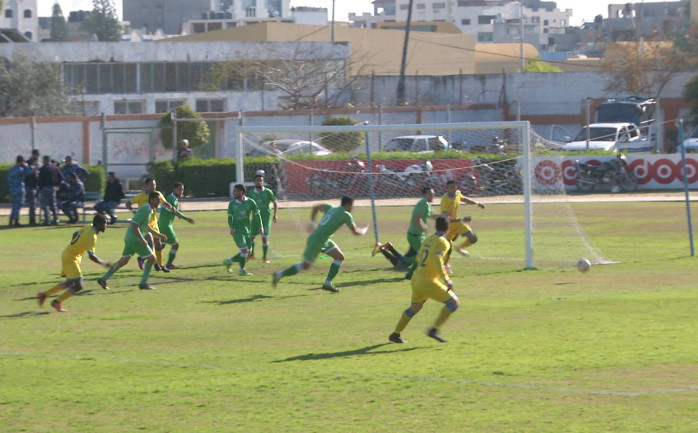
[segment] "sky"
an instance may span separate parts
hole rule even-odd
[[[588,0],[584,1],[576,0],[557,0],[558,9],[573,9],[573,16],[570,23],[573,26],[578,26],[584,21],[592,21],[595,16],[599,14],[607,18],[608,3],[619,3],[619,1],[610,2],[609,0]],[[350,12],[359,13],[373,11],[372,0],[335,0],[335,20],[345,20]],[[64,15],[66,18],[71,10],[92,10],[93,6],[92,0],[58,0]],[[328,8],[328,14],[331,18],[332,0],[291,0],[291,6],[300,6],[323,7]],[[39,16],[50,16],[54,0],[38,0]],[[115,0],[115,4],[118,13],[121,17],[121,0]]]

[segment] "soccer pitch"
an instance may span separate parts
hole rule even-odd
[[[683,202],[607,203],[573,203],[574,212],[590,240],[618,265],[595,266],[584,275],[571,266],[531,271],[523,270],[523,262],[497,259],[502,248],[520,249],[521,205],[491,204],[482,212],[467,208],[480,239],[467,258],[453,256],[454,288],[462,304],[441,330],[449,343],[441,344],[424,336],[442,306],[430,300],[402,334],[408,344],[392,344],[386,339],[410,301],[409,283],[382,256],[370,257],[373,236],[355,237],[344,227],[333,237],[347,257],[335,282],[342,292],[333,294],[319,290],[331,261],[319,258],[309,271],[286,278],[273,290],[270,274],[299,261],[305,242],[309,209],[281,209],[271,237],[272,264],[261,264],[260,253],[246,268],[255,275],[247,278],[227,273],[220,261],[236,252],[227,228],[225,211],[189,212],[197,224],[174,223],[181,245],[175,264],[183,267],[168,274],[152,272],[153,291],[137,290],[141,272],[133,260],[109,280],[111,291],[104,291],[94,282],[105,270],[84,257],[86,290],[65,302],[66,314],[37,305],[36,293],[60,282],[60,255],[76,226],[43,227],[0,230],[2,277],[0,281],[0,372],[0,429],[4,432],[397,432],[698,432],[698,346],[696,342],[696,257],[690,257]],[[405,231],[412,206],[378,208],[380,241],[392,241],[400,252],[406,251]],[[123,249],[124,224],[118,224],[99,236],[96,255],[113,263]],[[358,227],[372,221],[370,208],[355,208],[353,214]]]

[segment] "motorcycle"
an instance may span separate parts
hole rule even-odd
[[[421,164],[413,164],[405,168],[404,171],[396,171],[381,164],[376,165],[377,171],[378,186],[377,190],[381,193],[393,196],[395,193],[406,194],[418,194],[423,186],[429,186],[433,188],[437,185],[431,185],[433,164],[428,160]]]
[[[517,165],[515,160],[500,162],[490,162],[487,158],[477,158],[473,159],[473,173],[464,173],[457,181],[458,188],[464,195],[486,196],[509,195],[517,195],[523,193],[521,171]]]
[[[610,187],[611,192],[634,192],[638,186],[638,182],[633,173],[627,170],[628,163],[625,155],[619,153],[613,160],[606,161],[599,165],[586,164],[576,160],[574,165],[575,185],[580,192],[591,192],[597,187]]]
[[[339,193],[360,196],[366,195],[368,190],[368,179],[364,174],[366,171],[366,164],[361,160],[356,157],[352,157],[348,162],[339,166],[337,170],[320,170],[312,173],[306,180],[309,186],[309,192],[314,195],[329,196],[335,195]]]

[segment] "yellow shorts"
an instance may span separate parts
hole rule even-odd
[[[447,289],[446,285],[439,279],[429,279],[421,278],[417,276],[413,276],[411,280],[412,294],[411,303],[420,303],[430,299],[443,303],[449,300],[453,296]]]
[[[469,225],[459,221],[457,222],[451,223],[449,230],[446,236],[447,240],[452,241],[459,235],[462,235],[472,230]]]
[[[72,257],[62,258],[62,266],[61,275],[67,279],[77,279],[82,277],[82,273],[80,265],[80,261]]]

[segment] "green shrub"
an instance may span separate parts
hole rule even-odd
[[[189,140],[189,148],[195,148],[201,146],[208,142],[210,135],[210,131],[207,123],[203,119],[199,122],[190,121],[177,123],[177,137],[176,142],[179,143],[183,139]],[[160,130],[160,139],[164,148],[168,149],[172,149],[172,127],[171,110],[161,117],[159,122]],[[178,119],[197,119],[202,117],[197,113],[188,105],[175,107]]]
[[[334,152],[348,152],[355,149],[364,143],[364,134],[361,132],[343,132],[339,133],[321,133],[320,138],[321,144]],[[323,122],[323,126],[352,126],[357,124],[356,120],[348,116],[339,116],[328,119]]]
[[[89,176],[85,182],[85,191],[99,191],[102,193],[104,193],[106,182],[106,176],[104,166],[100,165],[83,165],[84,168],[89,172]]]
[[[0,202],[6,203],[11,201],[10,200],[9,186],[7,182],[7,176],[8,170],[15,164],[0,164]]]

